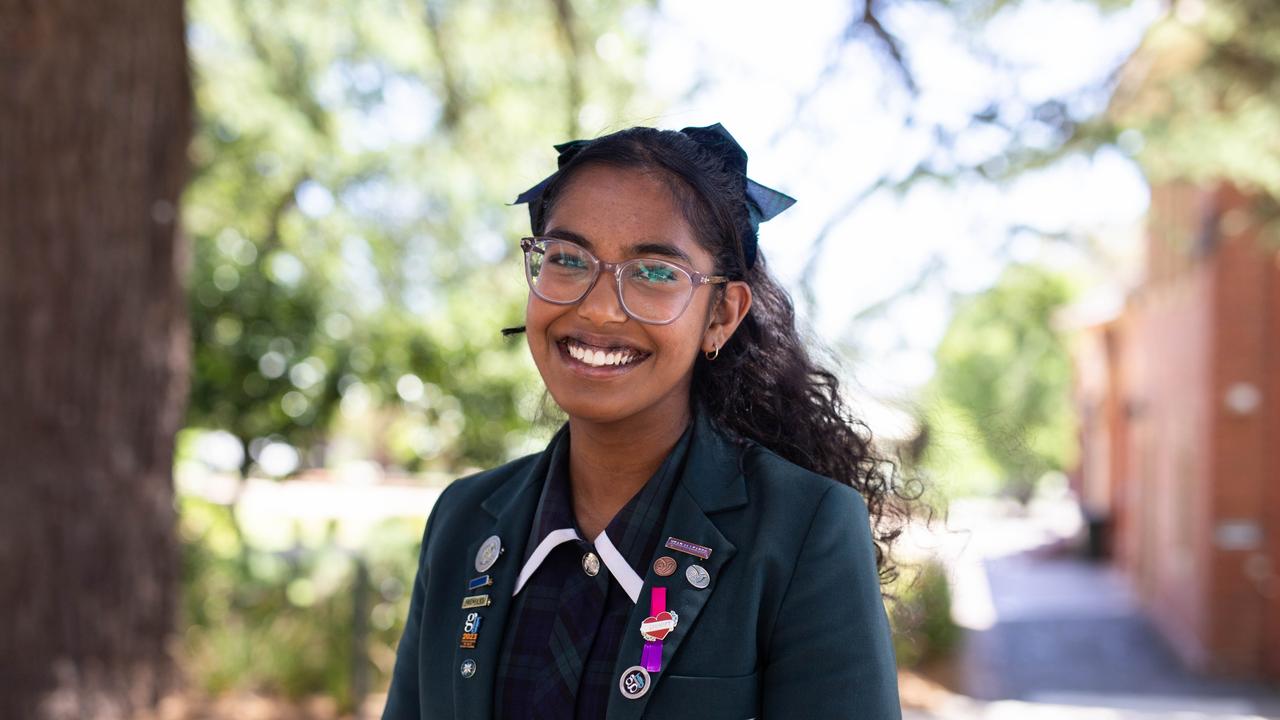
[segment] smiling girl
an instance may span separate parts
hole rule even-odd
[[[549,392],[568,418],[544,451],[459,480],[444,491],[426,523],[419,567],[383,718],[856,718],[879,720],[900,717],[894,654],[879,587],[892,573],[887,554],[903,499],[861,424],[847,417],[834,374],[813,362],[796,328],[792,301],[770,276],[756,247],[758,225],[795,201],[746,178],[746,154],[719,124],[673,131],[636,127],[592,140],[561,144],[558,171],[518,198],[529,205],[533,236],[521,240],[529,291],[524,329],[531,355]]]

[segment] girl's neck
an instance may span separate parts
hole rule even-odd
[[[635,417],[616,423],[602,424],[578,418],[570,418],[570,475],[574,512],[586,540],[591,541],[602,531],[621,508],[638,492],[660,467],[693,418],[687,403],[657,423],[646,417]]]

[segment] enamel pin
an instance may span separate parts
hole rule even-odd
[[[686,579],[693,587],[700,589],[705,589],[710,584],[710,575],[704,568],[697,564],[692,564],[687,568],[685,573]]]
[[[645,642],[642,650],[640,667],[650,673],[660,672],[662,668],[663,640],[677,625],[679,616],[673,611],[668,611],[666,607],[666,587],[655,586],[651,588],[650,615],[641,623],[640,630]]]
[[[490,575],[485,574],[471,579],[468,584],[468,589],[472,591],[492,585],[493,581]]]
[[[486,594],[468,596],[463,598],[461,608],[467,609],[487,606],[491,604],[490,596]]]
[[[673,537],[669,537],[665,544],[666,548],[692,555],[700,558],[704,560],[708,559],[712,551],[711,548],[688,541]]]
[[[494,564],[502,551],[502,546],[500,538],[496,535],[492,535],[485,540],[477,552],[474,564],[476,571],[480,573],[486,573]]]
[[[642,637],[649,641],[661,641],[675,628],[678,622],[678,615],[672,611],[663,611],[648,617],[641,624],[640,629]]]
[[[593,552],[587,552],[582,559],[582,566],[585,573],[590,576],[596,576],[600,569],[600,560]]]
[[[476,669],[476,664],[474,660],[469,657],[462,662],[460,669],[460,674],[465,678],[469,678],[475,675]]]
[[[644,695],[648,690],[651,682],[649,673],[642,666],[636,665],[628,668],[624,671],[619,680],[619,688],[624,697],[631,699],[636,699]]]
[[[653,567],[654,572],[659,576],[665,577],[670,576],[674,573],[677,567],[676,561],[669,556],[664,555],[655,560]]]
[[[466,617],[464,625],[463,633],[460,639],[459,647],[465,649],[475,649],[478,638],[478,632],[483,617],[476,612],[470,612]]]

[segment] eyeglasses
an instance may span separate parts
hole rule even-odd
[[[640,322],[660,325],[674,322],[687,308],[697,287],[702,285],[728,282],[728,277],[701,273],[672,262],[650,258],[636,258],[617,263],[603,262],[578,244],[547,237],[525,237],[519,242],[524,252],[526,277],[531,290],[538,298],[554,304],[567,305],[579,302],[591,291],[603,271],[613,272],[618,296],[622,308],[628,316]]]

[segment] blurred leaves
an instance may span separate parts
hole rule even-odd
[[[519,338],[502,341],[499,328],[520,323],[525,292],[514,241],[527,225],[526,211],[505,204],[555,166],[552,145],[578,129],[597,133],[600,118],[626,116],[635,92],[631,79],[642,57],[642,43],[618,30],[632,3],[597,3],[570,11],[563,2],[482,3],[333,0],[302,5],[273,1],[191,0],[187,17],[200,126],[191,150],[195,173],[183,202],[185,228],[195,242],[189,293],[196,353],[188,424],[228,430],[245,444],[245,474],[264,438],[296,445],[304,467],[328,463],[334,431],[349,426],[365,445],[352,451],[399,469],[449,469],[502,462],[521,446],[537,378]],[[369,426],[399,428],[393,433],[359,433]]]
[[[360,557],[338,547],[332,526],[322,542],[308,546],[300,529],[295,527],[292,547],[265,550],[244,547],[224,508],[187,495],[181,498],[180,530],[183,542],[183,604],[185,668],[211,694],[244,689],[298,698],[321,692],[336,699],[342,710],[352,707],[352,672],[357,663],[371,662],[378,683],[386,683],[393,665],[394,653],[408,611],[409,591],[405,578],[414,578],[421,530],[418,521],[387,521],[376,528]],[[365,647],[356,648],[356,593],[365,593],[368,617],[363,619]],[[367,585],[356,583],[356,562],[363,562],[368,573]],[[242,551],[248,553],[248,563],[240,563]]]
[[[1270,0],[1183,0],[1173,4],[1171,12],[1153,27],[1125,70],[1110,113],[1116,125],[1135,133],[1129,137],[1153,182],[1175,179],[1202,182],[1227,179],[1243,187],[1255,187],[1275,198],[1280,198],[1280,139],[1275,130],[1280,124],[1280,5]]]
[[[934,660],[946,657],[954,651],[960,639],[961,631],[951,617],[952,601],[946,566],[936,558],[927,558],[907,567],[889,590],[894,599],[888,607],[897,667],[913,669]]]
[[[1005,270],[994,287],[962,302],[936,352],[937,371],[925,394],[929,444],[923,460],[950,495],[1003,490],[1026,502],[1040,477],[1050,470],[1066,470],[1074,462],[1075,440],[1071,399],[1071,360],[1066,346],[1052,325],[1053,314],[1073,298],[1073,286],[1062,276],[1034,265],[1012,265]],[[966,486],[956,488],[953,482],[962,479]]]

